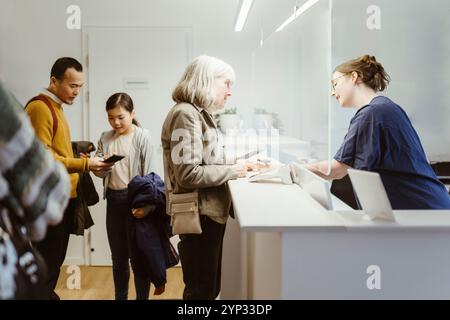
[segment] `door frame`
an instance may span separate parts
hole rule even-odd
[[[89,129],[91,119],[89,114],[90,106],[90,87],[89,70],[90,66],[89,55],[89,35],[93,30],[97,31],[101,30],[110,31],[116,30],[121,31],[145,30],[156,31],[179,30],[187,33],[188,37],[186,45],[187,47],[187,61],[191,61],[193,56],[193,39],[194,35],[192,26],[84,26],[81,31],[81,62],[83,66],[87,85],[83,91],[82,89],[82,109],[81,113],[82,121],[82,126],[81,130],[82,134],[82,139],[85,140],[89,139],[90,134]],[[91,229],[87,229],[83,237],[84,249],[83,247],[84,259],[84,265],[92,265],[91,253],[92,245]]]

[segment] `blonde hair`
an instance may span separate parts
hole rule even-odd
[[[383,66],[378,62],[374,56],[365,55],[356,59],[348,61],[342,64],[335,68],[335,72],[339,72],[343,74],[350,74],[353,72],[357,72],[358,75],[365,84],[377,92],[385,90],[390,81],[390,77],[385,71]]]
[[[181,103],[183,102],[190,103],[202,108],[207,109],[211,108],[214,104],[215,100],[214,82],[216,78],[225,77],[233,83],[235,79],[235,74],[233,68],[222,60],[205,55],[201,55],[194,59],[187,67],[172,94],[172,99],[177,103]]]

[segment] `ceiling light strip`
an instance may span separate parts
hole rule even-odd
[[[251,7],[253,2],[253,0],[242,0],[240,8],[238,17],[236,20],[235,26],[234,30],[237,32],[241,32],[244,26],[248,16]]]
[[[278,32],[282,30],[289,24],[306,11],[318,2],[320,0],[309,0],[303,5],[296,9],[293,15],[292,15],[276,29],[276,32]]]

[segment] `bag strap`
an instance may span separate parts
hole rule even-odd
[[[170,224],[172,227],[173,220],[172,222],[173,217],[170,209],[171,207],[172,190],[172,186],[168,170],[168,161],[169,160],[165,159],[164,152],[163,153],[163,159],[164,173],[164,177],[166,196],[166,213],[170,216],[171,216]]]
[[[166,188],[169,194],[172,193],[172,185],[170,179],[168,168],[168,160],[164,158],[166,157],[163,155],[164,173],[165,179],[164,179],[166,186]]]
[[[24,109],[26,109],[29,104],[34,101],[41,101],[45,103],[49,109],[51,113],[53,122],[52,133],[52,143],[54,139],[58,128],[58,123],[55,111],[49,100],[45,95],[41,94],[39,95],[34,97],[26,103],[26,104]]]

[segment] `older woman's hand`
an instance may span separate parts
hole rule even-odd
[[[244,164],[246,167],[247,171],[257,171],[262,172],[267,171],[273,168],[273,167],[270,163],[260,162],[252,163],[254,162],[248,162]]]
[[[273,167],[270,163],[256,162],[258,163],[250,162],[246,162],[244,163],[239,163],[235,165],[234,166],[236,170],[239,174],[239,178],[246,177],[248,171],[249,172],[256,171],[260,172],[264,172],[273,169]]]
[[[241,178],[246,177],[247,172],[247,168],[244,163],[240,163],[233,165],[234,170],[238,173],[238,177]]]

